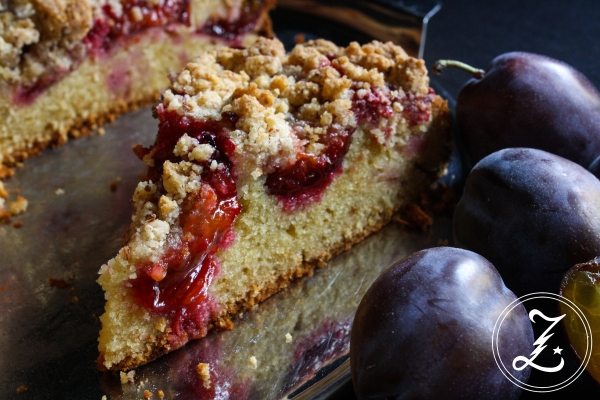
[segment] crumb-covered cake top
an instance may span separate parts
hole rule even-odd
[[[373,42],[362,46],[353,42],[346,48],[341,48],[328,41],[318,40],[298,45],[287,55],[280,41],[261,38],[257,43],[246,49],[225,48],[202,55],[188,64],[185,70],[176,77],[171,88],[163,94],[163,103],[159,108],[200,120],[220,120],[223,113],[233,112],[238,118],[230,137],[236,143],[236,151],[247,160],[252,157],[256,167],[265,173],[294,164],[299,153],[317,155],[326,149],[323,138],[333,125],[348,129],[362,123],[381,143],[403,141],[398,134],[401,125],[416,126],[428,121],[431,96],[427,74],[423,61],[409,57],[402,48],[391,43]]]

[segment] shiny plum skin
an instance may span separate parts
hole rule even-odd
[[[393,265],[372,284],[360,303],[352,327],[350,355],[353,384],[358,399],[517,399],[522,390],[507,379],[496,364],[492,349],[492,339],[495,323],[504,308],[516,299],[515,295],[505,287],[499,274],[490,262],[473,252],[449,247],[438,247],[417,252]],[[503,362],[508,366],[516,356],[531,353],[535,337],[525,309],[520,303],[504,322],[507,328],[500,331],[499,346]],[[514,375],[525,383],[531,371],[527,367]]]
[[[585,76],[567,64],[542,55],[520,52],[505,53],[492,61],[482,79],[471,78],[461,90],[457,99],[456,118],[460,142],[464,149],[468,160],[473,165],[487,155],[504,148],[525,147],[541,149],[568,159],[586,167],[600,154],[600,93]]]
[[[600,181],[584,168],[561,157],[537,149],[514,148],[499,151],[481,160],[473,169],[467,178],[463,195],[456,207],[453,223],[455,245],[476,252],[491,261],[501,274],[506,285],[518,296],[539,291],[557,293],[564,273],[573,265],[587,261],[600,254]]]

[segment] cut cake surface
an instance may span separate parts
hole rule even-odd
[[[273,0],[158,0],[20,0],[7,2],[0,14],[0,178],[11,174],[15,163],[37,153],[50,144],[63,144],[69,136],[76,137],[84,134],[124,112],[157,100],[160,90],[169,85],[168,73],[179,71],[193,56],[221,45],[249,45],[260,34],[270,34],[270,23],[267,12],[273,5]]]
[[[223,48],[204,54],[186,65],[154,111],[160,128],[153,147],[135,149],[148,168],[148,179],[139,183],[133,197],[135,210],[125,243],[118,255],[101,268],[99,281],[107,299],[99,341],[100,369],[132,369],[205,334],[214,327],[231,328],[231,317],[253,306],[302,275],[310,275],[314,268],[386,224],[393,214],[428,190],[444,171],[450,152],[448,104],[431,90],[423,61],[409,57],[401,48],[389,43],[351,44],[344,49],[322,39],[298,45],[287,55],[279,41],[261,38],[248,48]]]

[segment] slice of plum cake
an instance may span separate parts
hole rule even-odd
[[[133,196],[135,211],[121,251],[100,270],[99,282],[105,291],[106,307],[99,339],[100,369],[130,369],[184,345],[187,341],[204,336],[212,327],[231,328],[231,317],[250,308],[326,261],[387,223],[398,210],[425,193],[444,171],[450,155],[449,111],[446,102],[431,90],[423,61],[409,57],[401,48],[389,43],[351,44],[344,49],[322,39],[298,45],[287,55],[280,41],[261,38],[248,48],[223,48],[202,55],[187,65],[164,94],[154,113],[159,122],[158,136],[151,148],[136,147],[136,152],[148,168],[147,179],[139,183]]]

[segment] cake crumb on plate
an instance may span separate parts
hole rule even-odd
[[[120,373],[120,378],[121,384],[125,384],[129,382],[134,383],[135,371],[136,370],[132,370],[126,373],[122,371]]]
[[[203,382],[203,386],[207,389],[211,388],[210,371],[210,364],[206,363],[199,363],[197,366],[196,371],[198,375],[199,375]]]
[[[12,215],[18,215],[24,213],[27,209],[28,205],[28,201],[25,197],[21,196],[17,196],[17,197],[16,201],[9,203],[9,210]]]

